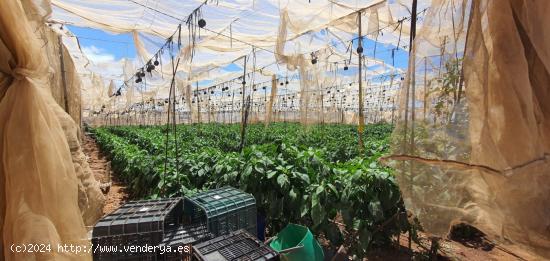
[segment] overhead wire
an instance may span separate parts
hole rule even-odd
[[[223,34],[222,32],[228,28],[224,28],[221,32],[216,32],[205,27],[204,26],[203,30],[237,41],[258,49],[266,51],[277,55],[276,52],[247,42],[237,38]],[[184,21],[181,19],[165,12],[156,9],[146,5],[144,5],[133,0],[127,0],[133,3],[141,6],[148,9],[159,13],[171,18],[175,19],[179,21]],[[382,28],[366,33],[370,34],[384,30],[388,28],[393,25],[399,24],[408,19],[411,19],[411,17],[406,17],[401,19],[394,23],[389,24]],[[174,35],[182,28],[180,23],[177,30],[167,39],[169,40],[173,39]],[[336,46],[338,44],[334,44],[319,49],[312,52],[315,52]],[[194,12],[199,9],[209,1],[206,0],[193,11]],[[153,57],[159,53],[166,45],[165,44],[157,51]],[[418,13],[421,13],[425,12],[429,8],[425,8]],[[360,37],[356,37],[347,41],[354,41]],[[296,36],[304,35],[311,32],[308,31],[302,34]],[[347,15],[337,18],[340,19],[349,15],[348,13]],[[361,10],[365,10],[369,8],[368,7],[361,9]],[[132,80],[134,76],[133,76],[128,80]],[[310,52],[306,52],[301,54],[306,54]]]

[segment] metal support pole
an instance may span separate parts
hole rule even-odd
[[[58,36],[59,52],[60,60],[61,74],[63,90],[64,100],[64,109],[68,114],[69,112],[67,85],[65,71],[64,59],[63,48],[62,36],[60,35]]]
[[[198,80],[196,83],[196,93],[197,97],[196,95],[197,101],[196,99],[197,105],[197,117],[198,123],[201,123],[201,118],[200,101],[200,94],[198,88]]]
[[[358,54],[358,76],[359,86],[358,84],[359,92],[359,120],[358,133],[359,147],[359,151],[362,152],[363,150],[363,142],[362,135],[364,127],[364,117],[363,106],[364,108],[363,99],[362,76],[362,52]],[[358,12],[358,33],[359,37],[358,42],[358,49],[360,46],[362,50],[362,31],[361,16],[361,12]]]
[[[416,33],[417,8],[417,0],[413,0],[412,12],[411,23],[411,45],[410,43],[411,53],[410,57],[411,61],[411,89],[412,93],[411,98],[412,103],[411,116],[411,153],[414,153],[414,140],[415,132],[414,128],[415,122],[416,100],[415,94],[416,78],[416,70],[415,47],[414,40]]]

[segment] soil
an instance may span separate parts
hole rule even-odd
[[[532,260],[535,258],[518,249],[512,249],[499,245],[494,244],[488,241],[483,237],[474,237],[472,238],[464,239],[457,241],[450,239],[443,239],[439,241],[440,247],[437,256],[437,260]],[[412,243],[413,254],[408,250],[408,235],[400,235],[399,245],[390,249],[381,249],[371,252],[367,260],[400,260],[425,259],[429,257],[427,253],[432,243],[424,233],[419,234],[421,245]]]
[[[383,261],[390,260],[394,261],[419,260],[472,260],[476,261],[497,260],[511,260],[540,260],[526,251],[513,246],[505,246],[496,244],[489,241],[482,235],[475,235],[469,238],[452,238],[442,239],[438,242],[440,246],[437,252],[437,258],[430,259],[429,253],[431,242],[426,234],[418,231],[420,244],[412,242],[411,246],[412,252],[408,246],[409,242],[407,233],[400,235],[399,238],[394,238],[394,243],[387,248],[370,250],[368,256],[363,259],[365,261]],[[345,249],[341,248],[334,258],[326,259],[337,261],[352,260],[352,258],[345,253]]]
[[[101,152],[98,145],[93,138],[87,135],[84,135],[82,148],[88,159],[88,162],[96,180],[100,182],[102,190],[105,196],[106,200],[103,210],[103,214],[106,215],[119,208],[122,204],[128,200],[128,193],[125,185],[116,178],[111,171],[110,162]]]

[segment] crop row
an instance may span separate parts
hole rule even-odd
[[[357,135],[353,126],[339,125],[329,125],[304,127],[296,124],[275,124],[266,129],[261,125],[251,125],[248,130],[246,144],[243,150],[239,151],[239,125],[179,125],[175,133],[162,127],[115,127],[92,129],[100,146],[111,157],[114,171],[128,183],[137,197],[150,197],[188,195],[197,191],[227,185],[237,187],[253,194],[256,198],[259,212],[265,216],[270,231],[277,231],[289,222],[305,224],[313,228],[316,233],[322,232],[335,246],[347,241],[358,254],[365,252],[371,244],[380,244],[388,242],[390,237],[406,229],[407,223],[401,214],[403,205],[398,188],[389,169],[378,164],[377,159],[386,152],[391,125],[368,125],[364,134],[365,146],[362,153],[357,147]]]

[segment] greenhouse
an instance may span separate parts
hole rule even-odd
[[[147,0],[1,0],[0,17],[0,260],[517,260],[550,260],[550,55],[550,1],[538,0]]]

